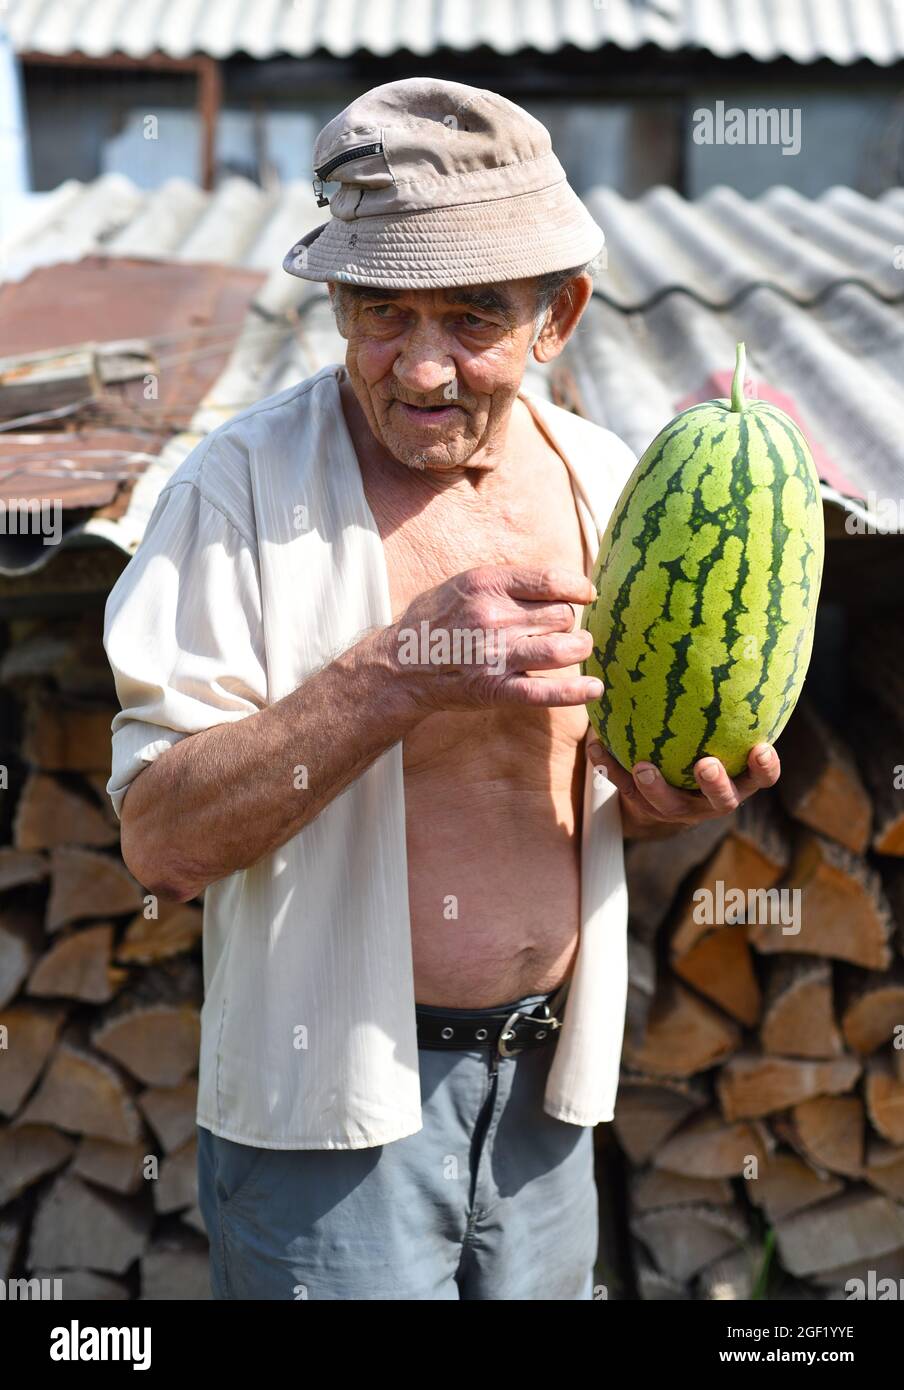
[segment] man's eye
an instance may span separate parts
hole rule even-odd
[[[480,327],[485,326],[486,321],[479,316],[473,313],[465,313],[462,317],[467,327]]]
[[[369,312],[377,317],[382,318],[388,317],[394,307],[392,304],[378,304],[380,305],[371,306]]]

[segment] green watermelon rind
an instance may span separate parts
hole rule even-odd
[[[753,745],[776,740],[793,712],[809,664],[824,555],[822,508],[816,471],[805,437],[786,414],[765,401],[746,401],[744,411],[733,411],[728,400],[714,400],[685,410],[664,428],[644,453],[623,490],[603,537],[592,577],[599,596],[583,610],[582,625],[594,635],[594,653],[581,665],[584,673],[604,680],[603,697],[587,704],[591,725],[619,763],[629,771],[638,761],[652,761],[673,786],[696,791],[693,764],[706,755],[718,757],[732,777],[742,773]]]

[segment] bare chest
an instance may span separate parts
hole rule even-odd
[[[483,502],[439,495],[418,511],[402,515],[396,497],[376,495],[368,498],[383,541],[393,615],[397,617],[415,597],[467,569],[482,565],[554,565],[589,574],[590,559],[581,529],[571,485],[561,464],[562,474],[551,487],[522,496]]]

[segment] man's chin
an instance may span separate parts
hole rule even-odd
[[[442,472],[454,470],[463,466],[472,451],[463,445],[462,440],[450,441],[437,440],[431,441],[417,441],[394,432],[384,437],[385,445],[394,458],[403,464],[414,469]]]

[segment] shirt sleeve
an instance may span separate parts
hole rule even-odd
[[[253,548],[224,513],[204,497],[192,481],[170,484],[157,500],[141,544],[110,593],[105,610],[104,647],[112,669],[121,710],[112,721],[112,774],[106,787],[118,818],[129,785],[145,766],[184,737],[222,723],[234,722],[258,711],[267,704],[267,681],[258,568]]]

